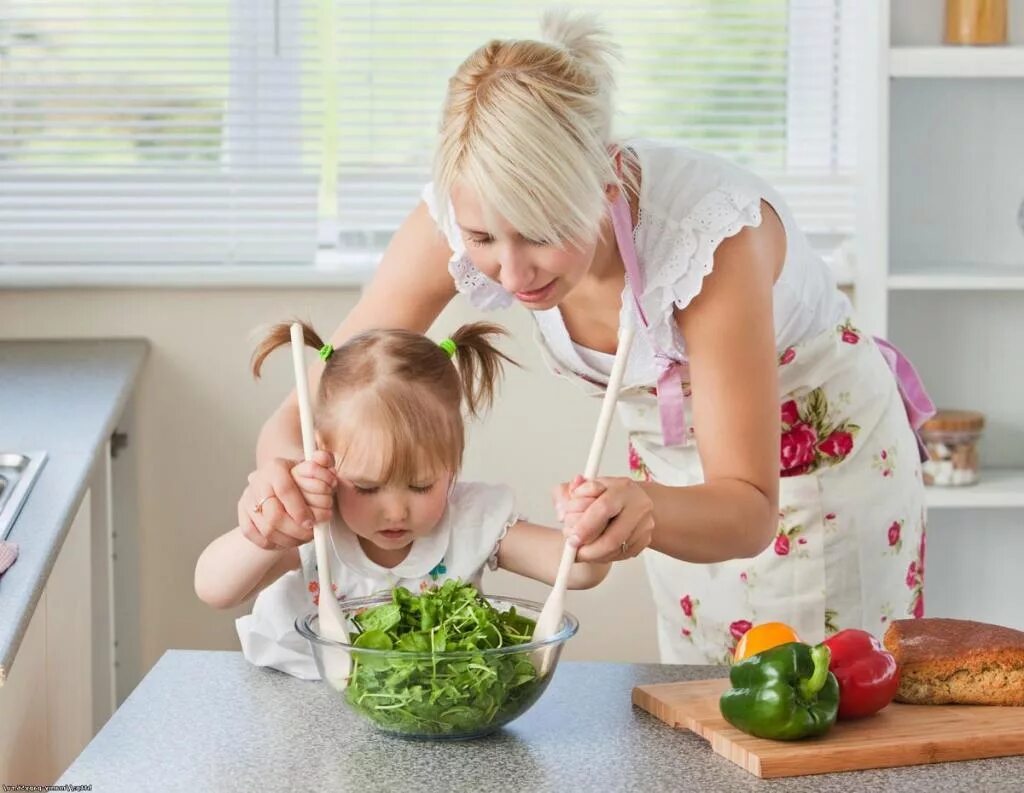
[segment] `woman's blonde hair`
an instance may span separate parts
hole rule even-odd
[[[398,329],[366,331],[351,338],[328,355],[313,408],[315,427],[326,444],[339,455],[338,464],[354,450],[382,461],[381,482],[410,482],[428,472],[450,471],[457,474],[461,467],[465,441],[462,406],[474,417],[491,404],[505,362],[517,364],[493,345],[492,337],[509,335],[500,325],[479,322],[463,325],[450,336],[454,349],[454,363],[447,350],[422,334]],[[290,322],[274,325],[252,355],[252,372],[257,379],[268,353],[290,342]],[[320,350],[325,346],[320,336],[306,323],[302,323],[305,345]]]
[[[613,155],[618,149],[612,139],[614,64],[620,53],[594,14],[560,9],[547,12],[542,19],[542,40],[492,40],[469,55],[449,81],[433,165],[434,186],[442,228],[448,221],[449,196],[456,181],[464,181],[481,199],[489,228],[495,228],[495,213],[503,217],[524,237],[549,244],[584,243],[597,238],[606,209],[605,187],[609,185],[635,190],[633,159],[629,150],[620,150],[631,167],[624,167],[621,180],[616,172]]]

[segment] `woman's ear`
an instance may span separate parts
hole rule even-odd
[[[620,148],[616,145],[609,145],[608,150],[609,154],[612,158],[615,172],[621,183],[623,177],[622,164],[622,153]],[[613,202],[617,200],[621,192],[620,187],[616,184],[610,184],[605,186],[605,194],[606,198],[609,202]]]

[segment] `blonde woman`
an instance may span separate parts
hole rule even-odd
[[[579,560],[605,562],[644,553],[657,609],[662,661],[681,663],[727,662],[739,637],[754,622],[783,620],[811,643],[844,626],[883,631],[888,620],[923,613],[924,496],[915,428],[931,407],[909,365],[891,347],[860,333],[850,304],[811,248],[779,194],[755,175],[716,157],[669,142],[615,139],[611,132],[614,47],[593,16],[561,12],[544,17],[543,40],[491,41],[468,56],[449,82],[434,160],[434,180],[394,237],[367,292],[332,337],[336,344],[370,326],[395,326],[424,331],[458,292],[483,310],[520,303],[536,320],[538,342],[552,370],[598,395],[606,383],[621,321],[629,313],[639,325],[618,412],[630,436],[630,476],[556,488],[557,507],[580,544]],[[260,465],[240,501],[240,512],[274,494],[287,502],[295,493],[286,469],[300,448],[294,394],[265,425],[258,446]],[[248,533],[259,540],[294,537],[309,513],[300,507]]]

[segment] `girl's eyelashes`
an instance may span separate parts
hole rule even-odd
[[[371,495],[379,492],[380,486],[366,487],[353,484],[354,491],[360,495]],[[433,489],[436,483],[430,483],[425,485],[409,485],[409,489],[417,493],[428,493]]]

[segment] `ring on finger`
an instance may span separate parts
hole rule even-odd
[[[252,508],[253,512],[258,514],[262,514],[263,504],[275,496],[272,494],[258,500]]]
[[[628,555],[628,551],[629,545],[628,541],[623,541],[620,545],[620,550],[622,555],[624,556]]]

